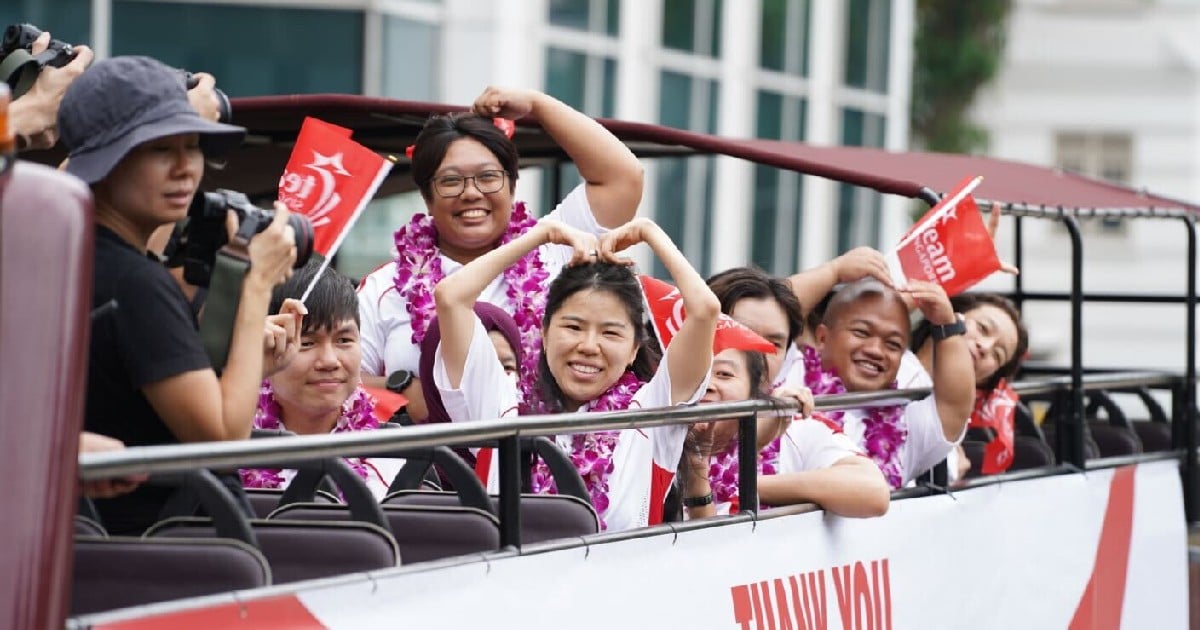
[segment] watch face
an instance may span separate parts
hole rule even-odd
[[[391,373],[386,380],[386,388],[394,392],[399,393],[409,385],[413,378],[412,373],[406,370],[398,370]]]

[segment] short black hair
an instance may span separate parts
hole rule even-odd
[[[787,320],[789,342],[799,337],[804,331],[803,307],[787,281],[769,275],[763,270],[755,266],[744,266],[726,270],[712,276],[707,281],[708,286],[718,298],[722,313],[730,314],[737,302],[745,298],[764,299],[773,299],[781,306]]]
[[[342,322],[352,319],[360,327],[357,294],[353,282],[332,267],[327,266],[305,302],[308,312],[304,319],[302,334],[309,334],[318,330],[331,330]],[[294,272],[291,278],[274,289],[271,300],[270,313],[277,313],[284,300],[290,298],[299,299],[320,268],[321,258],[315,254],[304,266]]]
[[[452,113],[429,118],[418,135],[413,149],[411,170],[414,182],[426,201],[432,199],[432,181],[451,144],[459,139],[468,138],[479,142],[495,156],[508,176],[510,191],[514,190],[518,177],[519,157],[515,144],[487,118],[471,113]]]
[[[822,324],[831,329],[835,327],[842,315],[843,311],[851,305],[863,299],[877,299],[885,302],[884,306],[898,309],[903,321],[903,329],[908,339],[911,339],[911,327],[908,316],[908,308],[898,292],[894,289],[873,278],[869,277],[847,284],[840,289],[829,299],[822,317]]]

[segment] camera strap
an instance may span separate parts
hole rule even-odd
[[[248,258],[244,258],[233,252],[227,247],[223,247],[216,254],[208,294],[204,304],[204,313],[200,323],[200,333],[204,347],[216,372],[221,373],[227,361],[230,344],[239,306],[243,282],[250,265]]]
[[[11,89],[13,99],[19,98],[32,88],[45,61],[40,61],[27,51],[23,49],[18,49],[13,51],[0,61],[0,79],[8,83]]]

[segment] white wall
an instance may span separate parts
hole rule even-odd
[[[979,97],[974,116],[991,131],[991,155],[1053,167],[1057,131],[1130,133],[1133,138],[1132,184],[1168,196],[1200,202],[1200,2],[1017,0],[1011,20],[1005,63],[999,79]],[[1085,234],[1084,290],[1103,291],[1183,293],[1186,276],[1186,240],[1179,222],[1140,221],[1131,223],[1124,235]],[[1092,305],[1084,308],[1085,364],[1101,366],[1180,369],[1183,363],[1184,310],[1181,306]],[[1070,288],[1070,243],[1061,227],[1047,222],[1028,220],[1025,233],[1024,283],[1027,289],[1064,291]],[[1029,304],[1026,317],[1033,323],[1033,349],[1063,364],[1069,357],[1069,315],[1065,305]],[[1006,222],[1000,251],[1007,258],[1011,249],[1011,224]],[[1002,287],[1007,284],[997,280],[988,286]]]

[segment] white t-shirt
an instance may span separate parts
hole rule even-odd
[[[776,474],[784,474],[802,472],[828,468],[847,457],[866,455],[843,432],[830,426],[818,419],[801,419],[793,421],[781,439]],[[731,502],[718,502],[716,506],[718,514],[729,514],[732,506]]]
[[[903,422],[907,425],[908,437],[898,453],[903,485],[908,485],[914,478],[948,457],[965,434],[965,428],[955,441],[946,441],[934,398],[931,394],[926,398],[908,403],[904,409]],[[902,389],[932,387],[932,381],[914,354],[906,350],[897,375],[898,387]],[[843,430],[853,443],[864,448],[864,411],[857,409],[845,410],[843,418]],[[804,361],[798,361],[793,367],[789,380],[804,384]]]
[[[412,341],[411,317],[407,310],[407,303],[395,288],[396,264],[392,262],[381,267],[367,276],[358,292],[360,324],[361,365],[363,373],[380,376],[402,369],[414,372],[418,370],[420,350]],[[586,232],[600,235],[607,230],[597,223],[588,203],[585,184],[580,184],[568,194],[546,218],[556,220]],[[540,257],[549,276],[548,282],[553,280],[570,260],[573,252],[569,247],[558,245],[544,245],[539,248]],[[493,304],[513,313],[515,307],[506,296],[507,286],[502,276],[497,276],[480,295],[479,300]],[[442,254],[441,265],[444,274],[449,275],[464,266]]]
[[[609,532],[647,526],[653,504],[660,507],[676,471],[688,429],[687,424],[621,431],[613,453],[613,470],[609,477],[609,506],[600,516]],[[516,387],[505,374],[482,322],[477,319],[468,352],[459,389],[451,388],[440,344],[435,354],[433,375],[448,415],[454,422],[516,416],[518,396]],[[665,354],[655,374],[633,397],[630,408],[658,408],[671,406],[671,385],[667,359]],[[486,480],[489,492],[498,492],[498,458],[493,458]],[[707,388],[707,375],[704,380],[683,404],[693,404]],[[563,435],[556,438],[558,445],[570,453],[572,436]]]
[[[361,458],[360,460],[366,468],[367,475],[364,481],[377,500],[381,500],[388,494],[388,490],[396,475],[405,463],[406,459],[390,458]],[[297,474],[296,470],[284,469],[278,472],[283,481],[279,488],[287,488]]]

